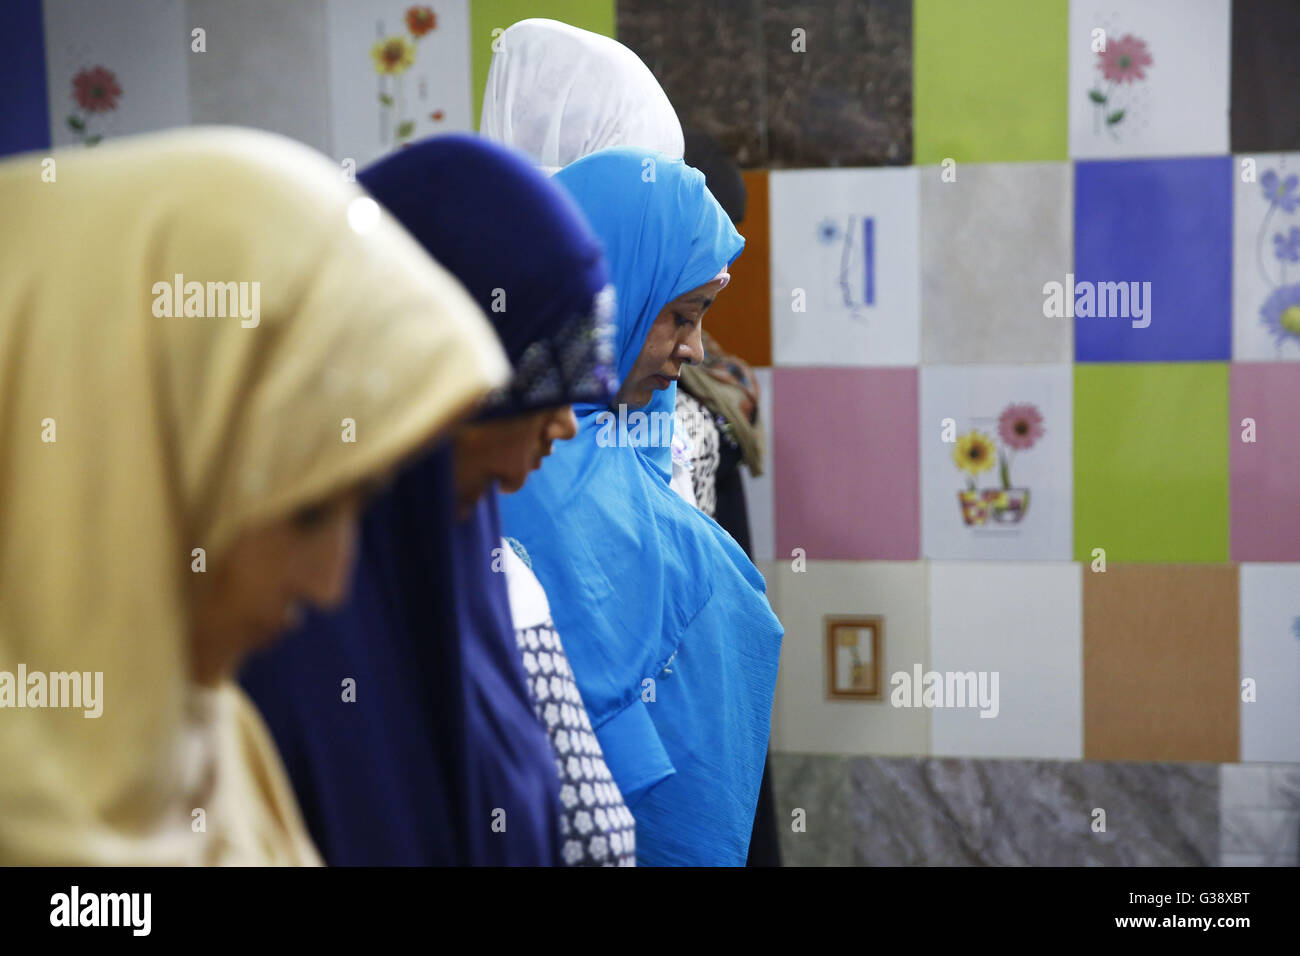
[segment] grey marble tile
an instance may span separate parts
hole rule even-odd
[[[783,866],[846,866],[853,864],[853,829],[848,810],[849,772],[846,757],[780,753],[771,753],[770,766]],[[792,831],[792,811],[799,807],[805,811],[806,832]]]
[[[1292,764],[1226,764],[1221,766],[1221,843],[1224,865],[1300,866],[1300,766]]]
[[[765,110],[770,168],[895,165],[908,165],[912,158],[912,10],[911,0],[765,0],[762,8],[765,49]],[[803,30],[803,52],[796,50],[795,30]]]
[[[1297,865],[1297,851],[1300,846],[1300,812],[1268,809],[1228,808],[1224,809],[1222,819],[1222,850],[1225,855],[1247,854],[1265,857],[1270,865]]]
[[[1300,810],[1300,766],[1292,764],[1278,764],[1270,766],[1271,790],[1270,804],[1274,809]]]
[[[857,829],[854,862],[861,865],[1209,865],[1219,860],[1218,775],[1215,765],[939,759],[894,759],[863,757],[852,759],[852,813]],[[1093,808],[1106,810],[1106,832],[1091,831]]]
[[[764,69],[761,0],[723,0],[702,4],[688,0],[619,0],[617,7],[617,39],[638,54],[656,76],[673,105],[685,130],[699,130],[716,138],[741,167],[750,168],[768,165],[764,119]]]
[[[1221,847],[1224,854],[1242,854],[1267,855],[1278,821],[1278,813],[1268,809],[1234,807],[1225,807],[1222,813],[1222,832]]]
[[[1071,321],[1043,317],[1043,286],[1048,281],[1063,282],[1073,267],[1073,169],[1070,163],[962,164],[953,182],[945,182],[937,165],[920,169],[922,360],[929,364],[1070,363],[1074,354],[1074,329]]]
[[[1242,821],[1235,830],[1233,848],[1220,857],[1219,766],[1210,764],[857,757],[775,754],[771,765],[786,865],[916,866],[1015,865],[1049,866],[1262,865],[1286,859],[1300,830],[1300,815],[1269,810],[1267,819]],[[808,830],[802,834],[789,833],[790,810],[796,806],[807,810]],[[1092,831],[1093,809],[1106,810],[1106,831]],[[1269,834],[1270,846],[1248,837],[1255,829]]]
[[[1267,854],[1269,865],[1282,866],[1300,866],[1300,811],[1273,811],[1279,815],[1275,823],[1275,842]]]
[[[1273,767],[1269,765],[1253,764],[1222,764],[1220,770],[1221,807],[1225,809],[1230,807],[1263,809],[1271,807],[1273,802],[1272,790],[1274,786]]]

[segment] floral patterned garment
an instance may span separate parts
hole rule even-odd
[[[720,461],[720,439],[718,426],[711,411],[691,395],[679,388],[676,404],[676,422],[686,434],[690,447],[690,472],[696,505],[704,513],[712,517],[716,510],[717,473]]]
[[[522,544],[509,538],[503,541],[503,561],[517,641],[534,707],[550,738],[560,782],[562,855],[566,866],[635,866],[635,822],[605,762],[559,636],[554,627],[544,589],[532,571]]]

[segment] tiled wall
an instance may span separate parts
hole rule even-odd
[[[741,226],[762,238],[770,280],[768,302],[721,297],[710,320],[719,339],[775,366],[760,376],[773,447],[769,473],[748,483],[757,552],[787,634],[774,713],[775,778],[788,860],[821,863],[985,862],[1199,864],[1219,862],[1219,767],[1224,777],[1224,863],[1264,863],[1263,856],[1229,852],[1258,831],[1289,865],[1287,803],[1252,808],[1231,832],[1230,774],[1258,770],[1234,761],[1300,761],[1300,363],[1300,336],[1268,334],[1267,303],[1283,276],[1268,244],[1298,221],[1267,196],[1260,178],[1300,173],[1300,105],[1266,78],[1300,87],[1300,68],[1278,37],[1300,30],[1297,11],[1254,2],[952,2],[803,4],[773,0],[717,5],[620,0],[619,33],[663,79],[686,125],[709,131],[729,146],[767,202],[766,220]],[[826,698],[824,615],[884,615],[883,673],[922,667],[1001,671],[1003,706],[998,719]],[[955,496],[962,486],[939,422],[995,433],[1002,408],[1031,402],[1046,420],[1043,439],[1011,460],[1014,483],[1031,489],[1031,509],[1015,527],[963,526]],[[1152,324],[1044,316],[1045,283],[1076,280],[1152,282]],[[1107,91],[1126,114],[1112,125],[1088,92],[1105,89],[1090,40],[1094,28],[1144,39],[1153,58],[1145,77]],[[875,230],[874,301],[843,283],[841,239],[869,217]],[[1088,802],[1112,808],[1110,836],[1077,828]],[[789,809],[808,808],[808,833],[789,832]],[[805,53],[790,49],[793,29],[805,31]],[[1241,441],[1244,418],[1254,419],[1256,442]],[[793,290],[807,292],[807,312],[793,311]],[[675,43],[678,22],[693,38]]]
[[[740,1],[701,8],[684,0],[619,0],[619,34],[660,76],[686,126],[712,133],[731,149],[766,208],[740,227],[762,238],[769,299],[722,296],[709,319],[720,341],[773,364],[761,377],[772,451],[767,474],[748,483],[756,551],[787,633],[774,712],[773,747],[786,756],[840,753],[857,768],[873,754],[1041,761],[1034,780],[1090,780],[1092,761],[1137,775],[1247,761],[1300,761],[1300,345],[1300,182],[1300,102],[1259,77],[1297,84],[1300,69],[1275,36],[1300,32],[1300,8],[1242,0],[1140,0],[1105,6],[1082,0]],[[969,710],[907,710],[888,703],[827,699],[824,616],[884,615],[883,675],[923,668],[1000,672],[1002,704],[996,720]],[[960,503],[967,484],[943,424],[992,438],[999,466],[970,476],[979,491],[1022,490],[1029,504],[1006,521]],[[1148,306],[1117,317],[1046,314],[1051,282],[1082,312],[1069,283],[1137,282]],[[1028,447],[1014,448],[1001,432],[1004,409],[1032,405],[1043,431]],[[1189,863],[1216,856],[1206,848],[1167,857]],[[1094,46],[1100,28],[1113,48],[1109,59]]]

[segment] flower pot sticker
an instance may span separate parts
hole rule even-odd
[[[972,490],[958,491],[958,498],[963,520],[967,526],[985,525],[987,518],[987,508],[981,492]]]
[[[973,430],[959,436],[953,452],[954,463],[966,476],[967,488],[957,494],[963,520],[967,527],[989,524],[1015,524],[1021,522],[1027,512],[1030,494],[1029,487],[1012,487],[1010,471],[1014,455],[1030,450],[1045,433],[1042,417],[1035,406],[1028,404],[1010,404],[999,416],[997,433],[1002,447],[989,435]],[[997,465],[1000,487],[977,489],[976,478],[993,469]]]
[[[983,494],[990,519],[996,523],[1014,524],[1022,520],[1027,510],[1030,494],[1029,488],[1012,488],[1006,489],[986,490]]]

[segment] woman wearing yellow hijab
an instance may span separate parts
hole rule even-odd
[[[6,210],[0,252],[7,279],[0,287],[0,803],[0,864],[318,863],[270,739],[255,712],[227,677],[244,653],[275,638],[303,604],[329,606],[343,596],[359,492],[458,418],[509,374],[503,354],[476,304],[405,232],[323,157],[275,135],[213,128],[137,137],[87,152],[21,157],[0,164],[0,205]]]

